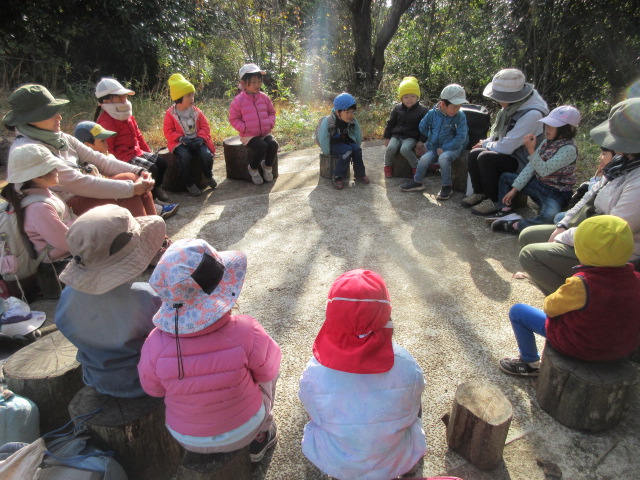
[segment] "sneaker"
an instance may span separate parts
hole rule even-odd
[[[271,182],[273,179],[272,167],[270,167],[266,166],[265,160],[261,160],[261,166],[263,171],[264,181],[269,182]]]
[[[400,189],[405,192],[418,191],[420,191],[425,190],[425,186],[421,183],[413,181],[410,181],[400,186]]]
[[[488,198],[487,198],[475,206],[471,208],[471,212],[476,215],[488,215],[497,212],[500,208],[499,204],[495,202]]]
[[[169,199],[168,194],[163,190],[161,186],[155,186],[153,190],[152,191],[153,197],[160,200],[166,203]]]
[[[340,190],[344,188],[342,178],[333,178],[332,181],[334,188]]]
[[[539,375],[540,361],[529,363],[522,361],[520,357],[512,358],[507,357],[500,360],[499,363],[499,368],[504,372],[511,375],[520,376],[536,377]]]
[[[502,212],[497,212],[497,213],[489,216],[484,219],[485,223],[489,226],[492,226],[493,223],[500,220],[521,220],[522,218],[521,216],[515,213],[509,213],[508,215],[502,216],[498,215]]]
[[[169,205],[165,205],[161,206],[161,211],[159,215],[160,216],[164,219],[166,219],[172,216],[177,212],[179,208],[179,204],[167,204]]]
[[[358,182],[365,184],[369,184],[370,182],[370,180],[367,175],[364,175],[359,177],[355,175],[354,179],[357,183]]]
[[[438,200],[445,200],[449,199],[452,193],[452,186],[442,186],[441,189],[436,198]]]
[[[260,432],[250,444],[249,448],[250,452],[250,459],[252,463],[260,462],[263,458],[267,450],[273,447],[277,441],[277,427],[274,420],[268,432]]]
[[[263,179],[261,175],[260,174],[259,170],[254,170],[249,166],[248,165],[248,170],[252,180],[254,184],[259,185],[263,183]]]
[[[466,208],[469,208],[474,206],[482,202],[486,197],[484,194],[480,194],[474,193],[466,197],[461,201],[461,205]]]
[[[201,190],[194,184],[195,185],[187,186],[187,190],[190,195],[194,197],[197,197],[201,195]]]
[[[518,222],[518,220],[510,220],[498,219],[491,224],[491,227],[494,232],[504,232],[516,234],[519,234],[519,231],[514,228],[514,224]]]
[[[208,185],[211,189],[215,189],[217,186],[218,185],[215,179],[212,177],[211,179],[207,179],[207,183]]]
[[[384,177],[387,178],[392,178],[393,176],[392,166],[384,166]]]

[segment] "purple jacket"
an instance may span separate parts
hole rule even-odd
[[[265,94],[261,92],[257,94],[249,94],[243,91],[235,97],[230,106],[229,121],[234,128],[238,131],[241,137],[263,137],[270,134],[275,124],[275,109],[269,97]]]
[[[234,315],[227,314],[210,326],[198,332],[179,336],[185,378],[179,381],[176,345],[176,337],[156,328],[150,333],[143,346],[138,369],[141,385],[148,395],[165,398],[166,412],[166,423],[175,431],[184,435],[201,437],[218,435],[234,429],[246,423],[262,406],[262,395],[258,383],[273,380],[278,375],[281,358],[281,349],[255,319],[246,315]]]

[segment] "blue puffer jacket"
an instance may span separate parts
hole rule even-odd
[[[445,151],[453,151],[457,150],[468,143],[468,128],[465,114],[461,111],[452,117],[442,113],[436,104],[423,118],[419,126],[421,136],[421,140],[426,139],[426,146],[429,151],[435,151],[437,148],[441,148]]]

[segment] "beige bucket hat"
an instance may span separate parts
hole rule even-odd
[[[63,165],[63,161],[56,157],[49,149],[42,145],[38,144],[28,144],[19,146],[12,150],[9,155],[7,170],[7,181],[10,183],[22,183],[45,175]]]

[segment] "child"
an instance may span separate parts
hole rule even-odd
[[[145,271],[165,240],[166,224],[157,216],[133,217],[129,211],[116,205],[104,205],[92,209],[81,216],[70,228],[67,237],[73,259],[61,274],[60,279],[67,285],[62,292],[55,316],[56,326],[68,340],[78,348],[77,358],[82,366],[84,382],[101,393],[117,397],[129,398],[145,396],[136,370],[144,340],[153,328],[153,316],[159,309],[161,300],[147,282],[134,282]]]
[[[452,188],[451,163],[457,159],[468,142],[468,129],[465,114],[460,111],[461,105],[467,102],[464,89],[460,85],[452,84],[447,86],[442,90],[439,101],[424,117],[421,121],[419,127],[422,138],[426,139],[427,152],[420,159],[413,180],[402,185],[401,190],[407,192],[424,190],[423,180],[430,166],[437,162],[440,166],[442,187],[437,196],[437,200],[446,200],[451,196]]]
[[[350,162],[353,162],[355,180],[366,184],[370,183],[363,161],[361,148],[362,136],[360,126],[355,116],[357,107],[355,98],[346,92],[337,96],[334,100],[334,105],[331,115],[324,117],[318,129],[318,140],[323,154],[338,157],[332,181],[334,187],[341,190],[344,186],[343,181],[347,177]]]
[[[401,103],[396,105],[392,110],[384,132],[385,144],[384,174],[386,179],[393,176],[392,169],[393,159],[398,150],[406,158],[415,174],[418,161],[415,150],[421,151],[424,147],[424,138],[420,138],[419,123],[429,110],[419,102],[420,88],[417,79],[413,77],[405,77],[399,85],[398,92]]]
[[[74,136],[85,145],[93,150],[97,151],[114,160],[116,160],[114,156],[108,152],[108,144],[106,140],[116,135],[116,133],[105,129],[100,125],[96,123],[88,121],[84,121],[77,124],[74,131]],[[174,215],[179,210],[179,204],[171,204],[163,202],[159,204],[156,198],[155,208],[156,206],[156,213],[164,219],[166,219]]]
[[[313,344],[313,355],[301,376],[299,397],[311,419],[304,428],[302,447],[303,454],[324,473],[339,479],[353,479],[386,480],[412,471],[426,451],[426,441],[420,416],[421,396],[425,383],[421,368],[407,351],[392,341],[391,302],[385,282],[377,273],[367,270],[352,270],[338,277],[330,289],[326,310],[326,319]]]
[[[194,105],[195,93],[195,87],[180,74],[173,74],[168,81],[171,97],[174,103],[165,113],[164,122],[164,134],[168,144],[168,149],[174,153],[178,160],[178,164],[189,194],[195,197],[201,195],[201,190],[196,186],[191,173],[191,162],[194,157],[199,157],[202,163],[202,173],[211,189],[215,189],[217,185],[212,172],[215,147],[211,138],[210,127],[207,119],[200,109]]]
[[[27,144],[10,151],[7,169],[7,185],[2,189],[1,194],[11,206],[16,216],[18,227],[25,234],[32,245],[37,258],[42,258],[42,263],[38,268],[38,278],[42,293],[57,298],[60,292],[58,283],[53,291],[43,281],[51,271],[60,272],[66,265],[70,254],[66,234],[76,217],[64,201],[48,188],[58,185],[58,168],[62,163],[47,147],[37,144]],[[30,202],[29,196],[38,196],[43,200]]]
[[[155,328],[145,342],[138,368],[143,389],[151,396],[165,397],[167,429],[185,449],[198,453],[232,452],[250,444],[251,461],[258,462],[276,441],[276,425],[272,415],[275,387],[281,359],[280,348],[255,319],[247,315],[232,315],[231,311],[240,294],[246,273],[246,255],[240,251],[218,252],[203,240],[179,240],[168,248],[150,278],[150,284],[164,301],[154,318]]]
[[[573,140],[576,134],[581,117],[577,109],[571,106],[560,106],[553,110],[545,117],[540,120],[545,126],[545,139],[536,150],[536,137],[531,134],[524,136],[524,144],[529,153],[529,162],[520,174],[505,172],[500,176],[499,187],[499,197],[501,201],[501,209],[493,218],[505,217],[513,213],[511,204],[517,193],[521,191],[528,195],[541,209],[536,217],[524,219],[518,216],[500,219],[490,223],[493,231],[503,231],[516,234],[528,226],[552,223],[554,218],[568,203],[572,194],[572,188],[576,181],[575,173],[577,154],[577,148]]]
[[[273,180],[272,168],[277,156],[278,144],[272,136],[271,132],[275,125],[276,115],[275,109],[269,97],[260,91],[266,71],[262,70],[254,63],[244,65],[239,71],[239,85],[240,93],[235,97],[230,106],[229,117],[229,122],[239,133],[241,142],[249,148],[250,154],[248,170],[254,183],[258,185],[263,183],[263,178],[257,168],[261,167],[264,177],[264,181],[269,182]]]
[[[112,78],[102,78],[97,85],[95,94],[99,102],[93,120],[108,130],[116,132],[115,136],[107,139],[109,149],[117,159],[144,168],[149,171],[156,182],[152,193],[154,197],[162,201],[168,201],[168,196],[161,186],[167,166],[166,160],[152,153],[142,134],[132,113],[132,106],[128,99],[129,95],[136,95],[133,91],[125,88],[116,80]]]
[[[537,376],[539,372],[539,357],[535,342],[534,333],[544,336],[552,346],[563,354],[583,360],[606,362],[626,357],[636,348],[640,334],[640,303],[640,275],[628,261],[633,253],[634,239],[630,226],[621,218],[610,215],[598,215],[585,220],[576,228],[574,240],[575,252],[580,263],[575,274],[544,300],[543,310],[522,304],[516,304],[511,308],[509,315],[520,352],[519,358],[503,358],[499,364],[501,370],[512,375]]]

